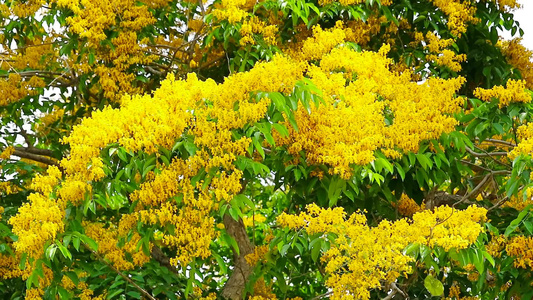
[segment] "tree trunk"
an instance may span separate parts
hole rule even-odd
[[[239,255],[234,251],[234,266],[233,271],[225,285],[222,292],[222,296],[226,299],[237,300],[243,299],[245,287],[249,277],[252,273],[253,267],[248,264],[245,259],[245,256],[253,252],[254,248],[248,236],[242,219],[235,221],[230,215],[225,215],[223,220],[226,230],[231,237],[234,238],[239,248]]]

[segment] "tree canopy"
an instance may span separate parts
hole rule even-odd
[[[533,104],[533,53],[519,44],[522,31],[512,12],[520,7],[516,0],[217,0],[213,1],[173,0],[1,0],[0,5],[0,94],[0,299],[417,299],[421,298],[470,299],[532,299],[533,276]],[[498,34],[508,32],[516,38],[505,41]]]

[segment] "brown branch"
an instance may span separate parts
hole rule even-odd
[[[493,144],[498,144],[509,147],[516,147],[516,145],[515,143],[502,140],[496,139],[486,139],[482,141],[485,142],[489,142]],[[481,140],[478,138],[476,138],[477,141]]]
[[[44,149],[32,147],[15,147],[15,151],[16,150],[29,153],[43,156],[51,157],[53,158],[54,156],[52,151],[48,149]]]
[[[505,197],[500,200],[494,205],[488,209],[487,208],[487,212],[489,212],[497,208],[498,208],[503,205],[503,204],[509,200],[509,197],[505,196],[507,197]]]
[[[509,153],[507,152],[488,152],[482,153],[476,152],[469,148],[470,147],[465,147],[466,150],[472,155],[478,157],[484,157],[501,156],[505,156]]]
[[[178,272],[176,268],[170,264],[170,260],[167,255],[164,254],[160,248],[154,245],[151,250],[151,257],[153,258],[163,266],[173,273],[177,275],[178,275]]]
[[[124,279],[149,299],[152,300],[157,300],[152,295],[138,285],[127,276],[124,274],[111,264],[109,263],[103,258],[95,251],[90,248],[85,244],[84,245],[85,247],[95,255],[98,259],[104,263],[123,278]]]
[[[47,165],[51,165],[55,166],[60,167],[59,163],[57,161],[35,154],[26,152],[16,149],[12,155],[27,159],[46,164]]]
[[[311,299],[312,300],[317,300],[329,297],[330,296],[334,293],[330,291],[330,292],[325,293],[317,296]]]
[[[249,278],[253,271],[253,266],[249,265],[245,258],[246,255],[253,253],[254,248],[248,236],[242,219],[235,221],[228,213],[223,217],[223,222],[227,232],[236,242],[239,248],[239,254],[234,250],[234,266],[233,271],[225,285],[222,291],[222,297],[226,299],[237,300],[243,299],[245,286],[249,279]]]
[[[396,285],[397,284],[393,282],[389,285],[391,286],[391,291],[386,297],[381,299],[382,300],[388,300],[393,299],[394,296],[398,293],[399,293],[405,298],[407,298],[407,294]]]
[[[49,75],[47,76],[54,75],[62,75],[62,73],[56,72],[46,71],[38,70],[34,70],[32,71],[27,71],[17,72],[18,75],[26,77],[27,76],[44,76]],[[7,77],[10,75],[6,74],[2,74],[4,75],[0,75],[0,77]]]

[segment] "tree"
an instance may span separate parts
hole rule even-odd
[[[16,0],[2,2],[1,127],[0,292],[3,299],[318,299],[396,299],[442,297],[449,299],[531,299],[533,256],[533,161],[532,52],[520,45],[520,38],[503,42],[498,31],[524,34],[511,13],[520,6],[513,0],[333,0],[141,1]]]

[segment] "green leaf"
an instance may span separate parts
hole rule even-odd
[[[488,252],[484,251],[482,251],[482,253],[483,255],[492,266],[493,267],[495,267],[495,263],[494,259]]]
[[[416,154],[416,157],[419,162],[423,168],[424,170],[431,169],[433,165],[433,163],[425,154],[419,153],[421,154]]]
[[[67,291],[64,287],[60,286],[58,286],[58,290],[57,290],[60,297],[60,299],[72,299],[71,293]]]
[[[108,294],[107,299],[112,299],[121,294],[124,292],[124,289],[120,289],[113,291],[114,292]]]
[[[129,296],[135,299],[141,299],[141,294],[139,292],[135,291],[128,291],[130,292],[125,293]]]
[[[280,137],[287,137],[289,136],[289,132],[287,128],[284,125],[276,123],[274,124],[273,125],[274,129],[282,136]]]
[[[515,231],[522,221],[529,213],[529,212],[533,206],[533,205],[530,204],[520,212],[520,213],[516,219],[512,221],[506,229],[504,233],[504,236],[507,237],[513,232]]]
[[[444,287],[442,283],[442,282],[435,278],[430,274],[425,278],[424,283],[424,285],[429,292],[430,292],[432,296],[436,296],[437,297],[443,295],[444,291]]]
[[[72,255],[68,249],[61,243],[56,243],[60,251],[63,255],[64,257],[70,259],[68,260],[72,260]]]
[[[253,144],[254,146],[257,150],[263,159],[265,159],[265,153],[263,148],[258,138],[256,137],[255,137],[251,140],[253,140]]]
[[[53,260],[55,253],[57,249],[57,245],[55,244],[51,244],[46,250],[46,256],[49,260]]]
[[[320,238],[316,238],[317,242],[314,243],[311,249],[311,256],[314,262],[317,262],[318,256],[319,256],[322,245],[322,239]]]
[[[84,243],[92,250],[96,252],[98,249],[98,245],[94,240],[89,237],[85,235],[80,235],[81,238]]]

